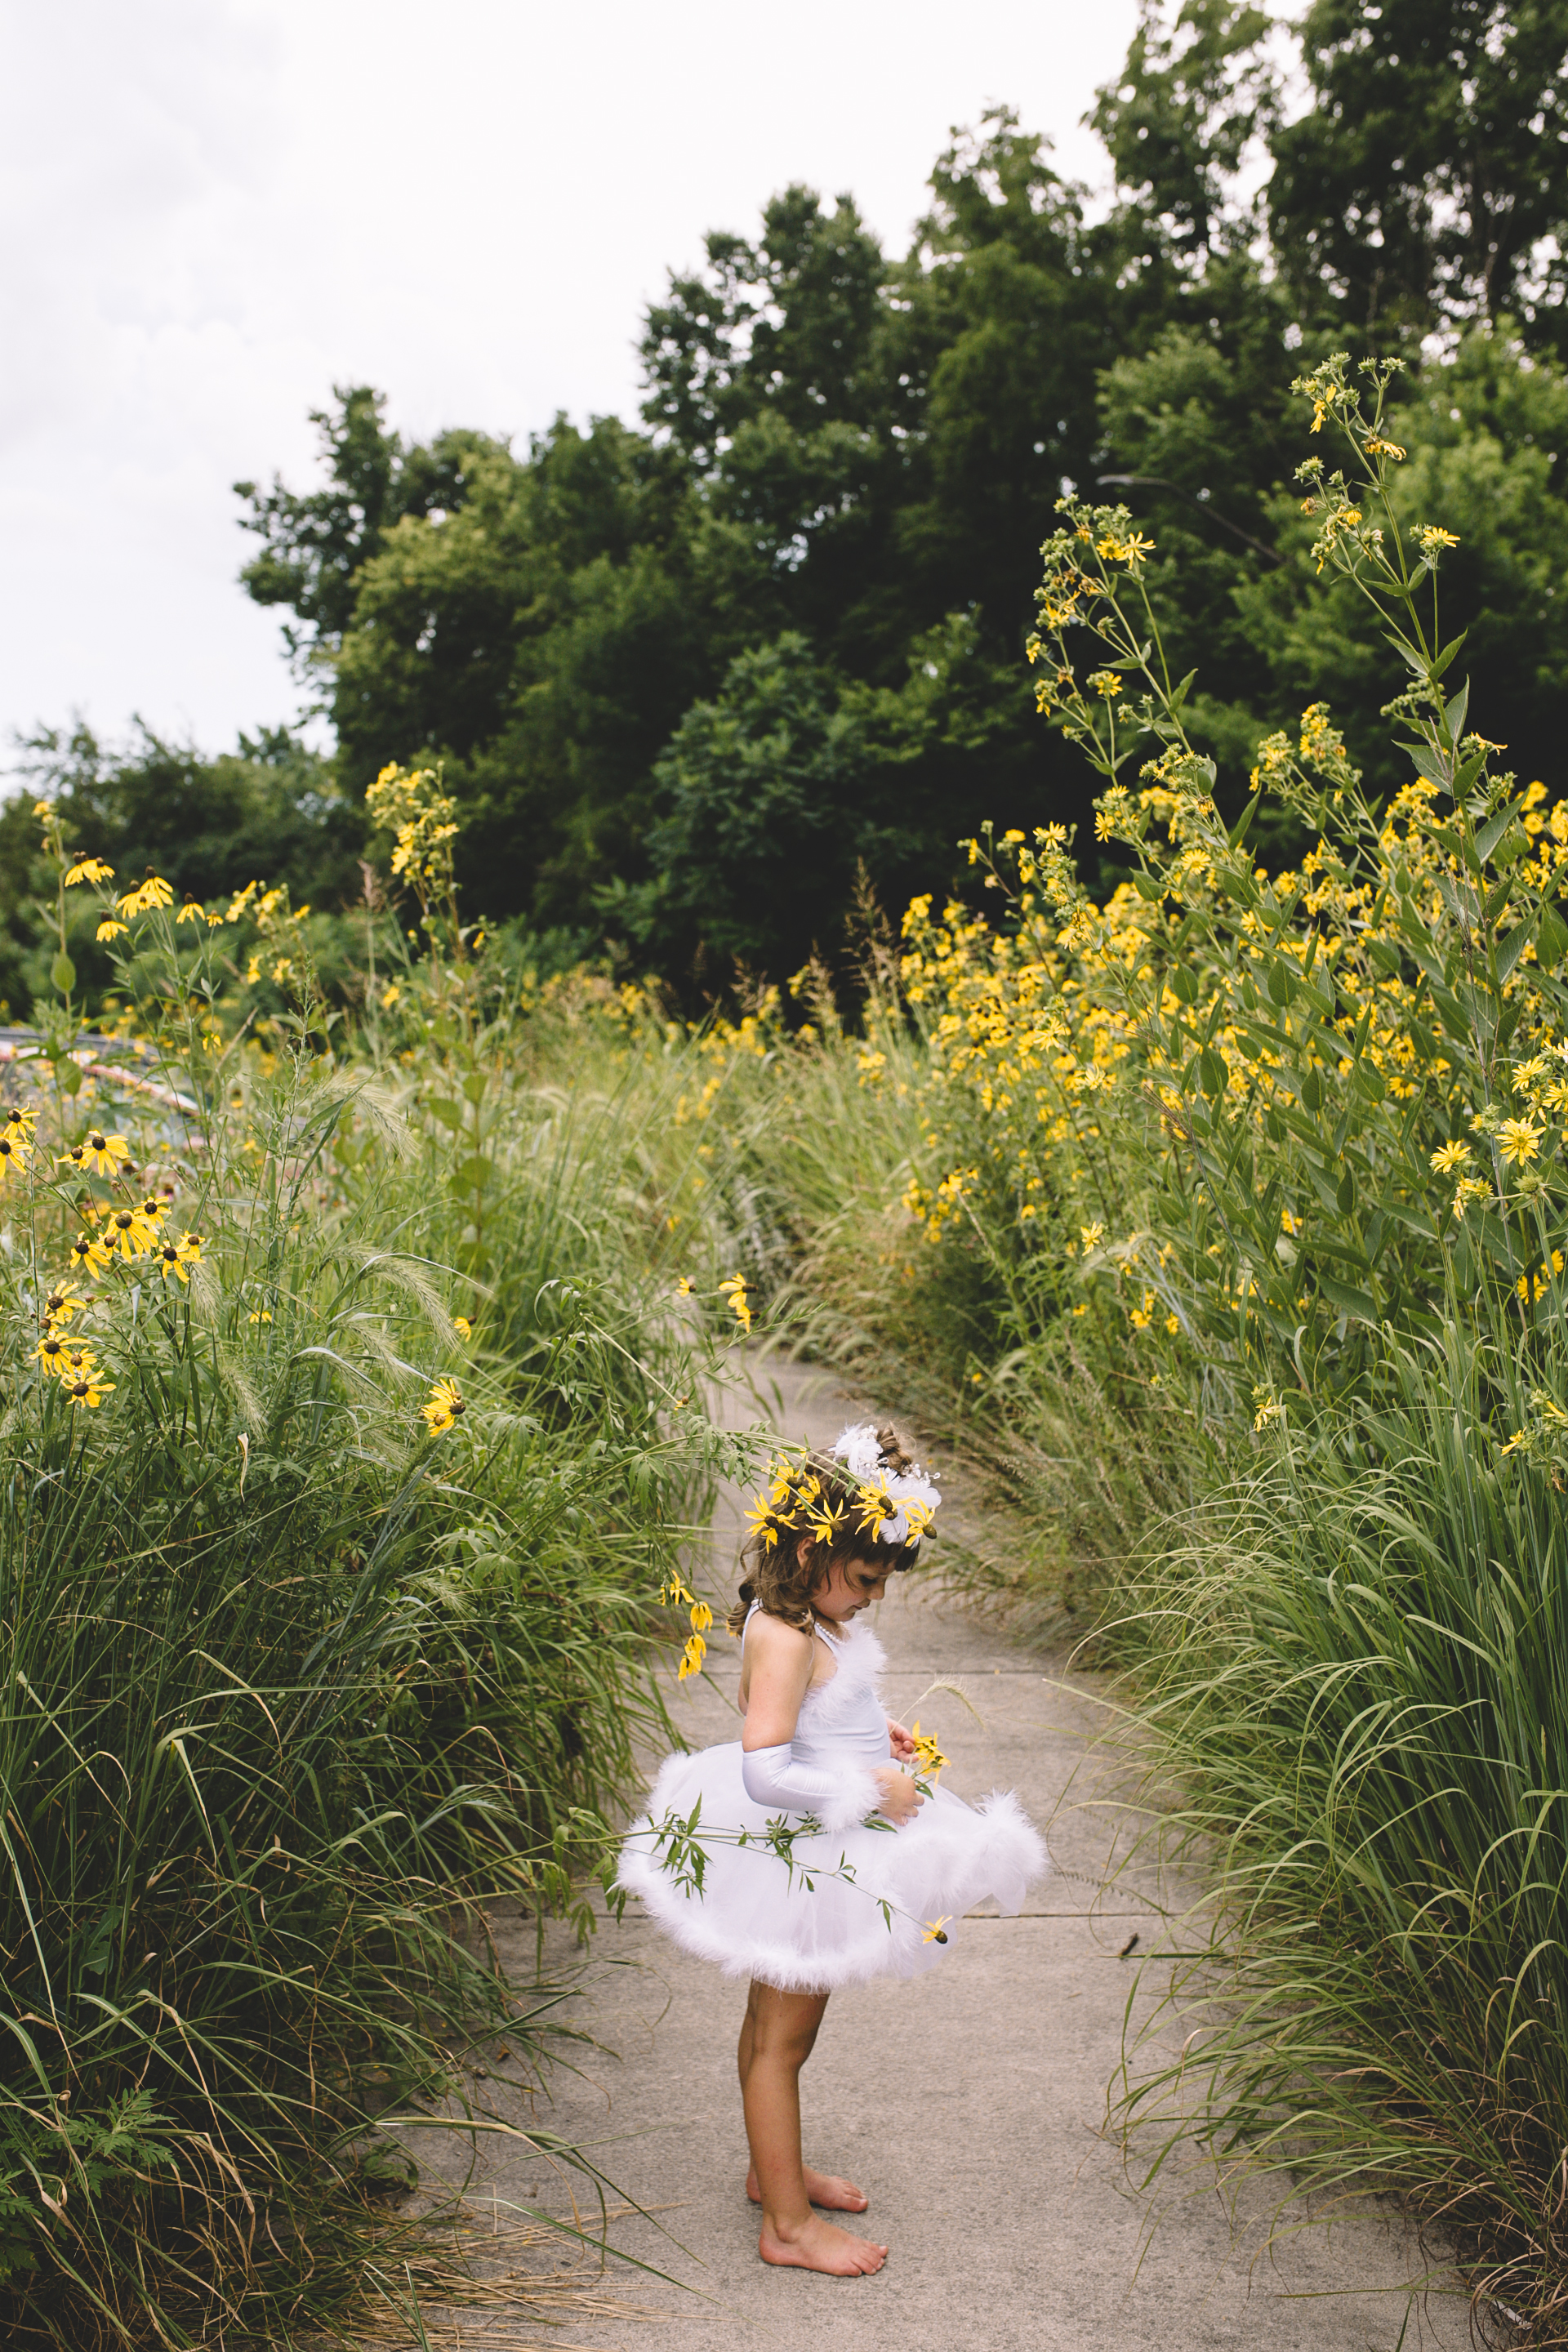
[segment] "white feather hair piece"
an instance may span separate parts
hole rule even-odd
[[[912,1519],[915,1540],[923,1535],[942,1498],[936,1484],[916,1463],[905,1473],[895,1473],[885,1465],[876,1428],[870,1423],[847,1426],[835,1442],[830,1453],[862,1486],[886,1496],[889,1510],[878,1526],[879,1539],[893,1547],[910,1538]]]

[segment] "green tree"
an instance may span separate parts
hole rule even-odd
[[[0,992],[18,1019],[48,992],[49,944],[35,916],[41,880],[34,799],[43,794],[58,803],[68,841],[83,853],[105,858],[120,877],[139,882],[150,867],[170,879],[178,893],[207,900],[235,891],[252,879],[289,883],[294,901],[331,910],[360,894],[363,813],[339,791],[331,761],[308,749],[286,729],[241,738],[236,752],[210,758],[141,727],[131,743],[116,749],[79,722],[69,730],[42,730],[19,743],[17,767],[28,788],[0,806]],[[108,957],[94,945],[90,924],[70,947],[89,996],[111,980]]]
[[[897,689],[841,679],[798,631],[735,656],[716,696],[688,709],[655,771],[659,813],[647,835],[651,877],[631,888],[619,880],[601,890],[599,905],[614,928],[697,985],[722,986],[732,961],[780,977],[799,968],[815,950],[834,959],[842,946],[845,916],[866,885],[890,907],[955,875],[957,835],[975,820],[972,776],[996,743],[1017,727],[1019,712],[999,699],[973,622],[958,616],[926,634],[909,653],[906,678]],[[1028,698],[1016,681],[1013,699],[1021,709]]]
[[[1560,245],[1568,231],[1568,0],[1313,0],[1300,28],[1310,103],[1270,139],[1275,165],[1268,200],[1271,242],[1310,321],[1340,321],[1364,336],[1409,341],[1430,330],[1512,316],[1534,346],[1568,348],[1567,276]]]

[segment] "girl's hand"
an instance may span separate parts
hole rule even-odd
[[[901,1826],[912,1819],[925,1801],[912,1779],[892,1767],[874,1767],[872,1774],[883,1794],[879,1809],[885,1817],[896,1826]]]
[[[894,1759],[902,1765],[914,1761],[916,1752],[911,1734],[903,1725],[889,1717],[888,1723],[890,1751]]]

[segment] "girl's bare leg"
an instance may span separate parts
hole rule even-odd
[[[815,2042],[828,1996],[789,1992],[752,1982],[738,2053],[746,2127],[752,2160],[752,2179],[763,2213],[758,2249],[763,2261],[843,2275],[868,2274],[882,2268],[888,2248],[849,2234],[813,2212],[809,2182],[847,2190],[851,2185],[805,2174],[801,2157],[799,2073]]]

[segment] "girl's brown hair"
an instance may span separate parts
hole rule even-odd
[[[875,1517],[863,1507],[861,1483],[837,1457],[815,1451],[781,1459],[761,1500],[762,1517],[742,1550],[745,1573],[726,1622],[732,1635],[742,1633],[753,1600],[765,1612],[807,1632],[813,1625],[811,1601],[836,1562],[859,1565],[877,1576],[910,1570],[919,1557],[919,1537],[890,1544],[877,1536]],[[897,1476],[913,1467],[912,1457],[896,1431],[890,1426],[877,1430],[880,1468]],[[830,1538],[816,1531],[829,1518],[835,1523]]]

